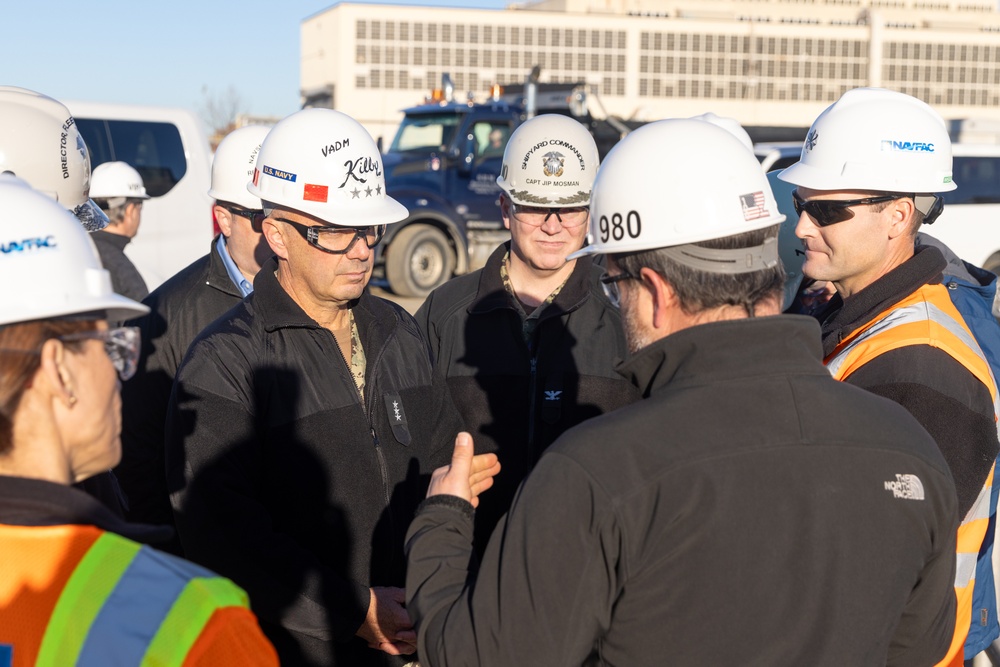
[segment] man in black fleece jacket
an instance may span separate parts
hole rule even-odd
[[[598,167],[598,149],[591,134],[576,119],[547,113],[520,124],[505,148],[499,185],[501,214],[512,240],[498,247],[481,270],[453,279],[430,294],[415,316],[431,348],[436,372],[445,378],[479,452],[496,452],[504,467],[489,494],[483,497],[476,514],[476,547],[481,555],[496,525],[509,508],[518,486],[548,446],[567,428],[636,400],[636,389],[613,369],[627,355],[620,315],[603,294],[598,279],[605,272],[588,257],[567,261],[566,256],[582,248],[586,236],[591,189]],[[551,151],[538,148],[549,145],[566,147]],[[553,159],[561,168],[551,170]]]
[[[307,109],[283,119],[268,134],[261,147],[249,191],[264,203],[263,235],[275,254],[256,274],[253,293],[205,329],[192,344],[179,369],[168,409],[166,439],[167,474],[181,543],[187,556],[233,578],[248,592],[263,629],[277,649],[283,665],[402,665],[414,651],[415,635],[404,603],[404,534],[434,467],[445,460],[462,423],[444,384],[435,384],[426,345],[413,319],[402,308],[367,293],[375,248],[387,225],[405,218],[407,209],[386,195],[378,148],[362,126],[342,113],[326,109]]]
[[[721,665],[862,667],[931,665],[945,654],[953,631],[956,500],[947,467],[929,435],[898,405],[832,379],[822,364],[818,327],[809,317],[775,316],[780,308],[784,275],[777,258],[778,213],[770,188],[753,155],[727,132],[700,120],[669,120],[650,124],[632,133],[609,154],[594,185],[593,242],[583,253],[608,253],[607,291],[621,305],[631,357],[620,369],[644,399],[568,430],[549,448],[522,486],[506,519],[497,527],[477,575],[470,564],[473,488],[469,481],[471,439],[456,445],[452,466],[435,472],[428,495],[408,533],[407,605],[417,627],[422,665]],[[685,160],[662,160],[674,151]],[[613,220],[625,223],[617,236]]]

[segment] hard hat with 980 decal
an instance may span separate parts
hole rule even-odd
[[[595,180],[590,222],[590,244],[568,258],[594,254],[609,254],[678,247],[677,260],[691,267],[711,272],[742,273],[768,268],[778,263],[776,237],[759,247],[725,251],[700,248],[689,245],[777,225],[786,218],[779,212],[772,190],[757,160],[740,139],[727,130],[706,121],[691,119],[671,119],[649,123],[630,133],[609,152]]]
[[[591,194],[599,163],[598,149],[593,138],[584,126],[570,117],[556,114],[535,116],[518,127],[511,136],[505,148],[500,174],[495,182],[515,204],[556,208],[586,206],[590,204]]]
[[[252,180],[257,159],[262,143],[270,130],[266,126],[252,125],[234,130],[225,136],[217,147],[213,160],[209,196],[216,200],[238,205],[250,210],[262,209],[260,198],[251,195],[247,189],[247,183]]]
[[[93,232],[107,226],[108,218],[90,198],[91,176],[91,163],[88,149],[68,109],[60,102],[37,92],[12,86],[0,86],[0,173],[11,173],[24,180],[36,190],[53,199],[76,216],[85,229]]]
[[[362,125],[347,115],[330,109],[311,108],[297,112],[283,119],[272,128],[262,143],[253,176],[247,188],[250,194],[266,202],[314,216],[328,223],[343,226],[361,227],[399,222],[407,217],[408,209],[386,194],[383,165],[376,143]]]
[[[811,126],[803,145],[800,160],[779,173],[780,180],[816,190],[863,190],[908,193],[938,193],[954,190],[956,186],[952,179],[952,149],[947,127],[940,115],[924,102],[906,94],[879,88],[860,88],[850,90],[820,114]]]
[[[31,188],[25,181],[11,175],[0,175],[0,200],[4,203],[0,216],[0,284],[19,287],[0,290],[0,326],[10,324],[99,311],[108,320],[126,320],[149,313],[148,307],[113,292],[109,271],[103,268],[94,243],[75,217],[49,197]]]

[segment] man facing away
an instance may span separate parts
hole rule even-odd
[[[609,274],[602,279],[613,302],[620,302],[631,357],[619,370],[642,392],[642,400],[571,428],[544,453],[495,532],[477,575],[469,570],[471,546],[471,438],[460,437],[450,467],[435,472],[426,500],[408,532],[407,607],[416,623],[422,665],[610,665],[929,666],[945,654],[953,631],[956,501],[949,471],[936,445],[911,415],[893,402],[832,379],[822,363],[818,326],[805,316],[778,316],[784,279],[776,244],[780,220],[770,187],[754,156],[730,132],[696,119],[651,123],[633,132],[609,153],[593,188],[592,244],[579,254],[606,254]]]
[[[272,253],[261,233],[263,214],[260,199],[247,192],[246,184],[251,180],[259,149],[269,129],[261,126],[248,126],[233,131],[221,141],[214,156],[210,194],[215,200],[213,211],[221,232],[212,241],[208,253],[175,275],[151,293],[143,302],[150,310],[149,314],[130,323],[141,328],[142,350],[137,372],[122,388],[123,407],[122,460],[115,471],[130,502],[125,515],[132,521],[172,526],[174,522],[165,480],[163,441],[167,405],[176,372],[188,347],[198,333],[253,291],[253,279],[262,264]],[[173,553],[181,553],[177,537],[159,547]]]
[[[119,293],[138,301],[148,296],[148,288],[138,270],[124,252],[126,246],[137,234],[140,226],[143,202],[149,198],[141,176],[134,168],[124,162],[106,162],[95,168],[93,173],[90,194],[108,217],[109,223],[105,229],[92,232],[92,237],[100,255],[102,264],[110,273],[114,289]]]
[[[954,190],[950,141],[944,121],[931,107],[913,97],[888,90],[865,88],[848,91],[814,121],[804,144],[800,161],[778,174],[780,179],[798,186],[793,194],[799,219],[796,231],[805,251],[802,273],[813,279],[832,282],[837,292],[819,316],[822,328],[824,361],[834,377],[892,400],[906,408],[934,438],[950,468],[957,491],[959,517],[964,517],[958,531],[958,562],[955,580],[958,614],[953,642],[944,664],[962,665],[964,644],[971,623],[980,623],[981,612],[972,609],[977,559],[989,524],[991,487],[998,447],[996,416],[997,389],[990,367],[964,318],[954,306],[941,276],[947,264],[938,247],[915,247],[915,238],[922,222],[933,222],[943,209],[939,193]]]
[[[415,637],[404,601],[404,534],[434,466],[447,459],[461,420],[443,383],[435,383],[426,345],[412,317],[397,305],[371,296],[366,289],[385,226],[406,218],[407,209],[386,195],[382,164],[375,142],[358,122],[332,109],[305,109],[284,119],[271,130],[261,147],[249,190],[264,206],[263,234],[276,256],[264,263],[254,282],[254,293],[199,334],[179,368],[167,414],[166,446],[168,481],[184,554],[229,576],[247,590],[263,627],[286,665],[401,665],[414,650]]]
[[[588,228],[590,196],[598,165],[598,150],[590,133],[579,122],[562,115],[541,115],[519,126],[507,144],[500,177],[500,213],[512,239],[495,250],[484,268],[451,281],[432,292],[415,316],[431,347],[437,373],[443,374],[479,451],[496,453],[505,468],[476,510],[476,543],[480,554],[501,517],[508,509],[518,486],[547,447],[566,429],[637,399],[634,387],[614,371],[615,364],[627,355],[619,312],[604,297],[598,278],[604,271],[587,257],[567,261],[566,257],[582,248]]]

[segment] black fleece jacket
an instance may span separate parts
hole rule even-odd
[[[446,377],[451,393],[473,437],[477,452],[496,452],[503,468],[489,494],[484,496],[476,514],[476,545],[481,553],[501,516],[508,510],[517,488],[545,450],[565,430],[585,420],[621,407],[639,398],[633,386],[614,371],[614,366],[626,356],[627,350],[619,311],[608,302],[597,280],[604,271],[588,257],[577,260],[572,273],[554,300],[540,313],[529,350],[522,333],[522,321],[502,283],[500,269],[510,243],[498,246],[483,269],[454,279],[432,292],[415,316],[430,345],[435,364],[435,372]]]
[[[364,294],[352,308],[367,360],[364,406],[332,333],[309,318],[277,282],[273,258],[257,274],[254,293],[202,332],[193,343],[178,372],[168,411],[166,442],[168,480],[184,554],[237,582],[248,594],[264,630],[278,650],[283,665],[363,665],[400,664],[400,660],[375,651],[354,635],[368,612],[370,586],[404,586],[403,535],[425,491],[432,469],[449,461],[455,436],[462,425],[444,384],[434,385],[426,346],[412,317],[395,304]]]
[[[847,382],[894,401],[907,409],[934,438],[951,470],[957,490],[959,515],[964,517],[979,494],[1000,449],[992,399],[988,389],[961,364],[945,352],[929,345],[910,345],[881,354],[847,377]],[[857,293],[845,299],[835,295],[821,315],[824,357],[828,356],[852,333],[923,285],[940,283],[947,262],[937,247],[921,246],[913,257]]]
[[[826,667],[929,666],[943,656],[953,635],[956,516],[954,488],[944,460],[927,433],[898,405],[833,379],[821,363],[817,323],[798,315],[698,325],[668,336],[637,353],[621,369],[641,391],[645,399],[570,429],[548,449],[521,488],[508,515],[490,542],[477,576],[469,571],[472,534],[468,503],[453,496],[435,496],[424,503],[408,533],[407,606],[417,625],[422,665],[553,665]]]
[[[242,295],[232,282],[216,249],[217,235],[207,254],[176,274],[142,300],[150,309],[150,313],[127,324],[141,328],[141,354],[136,374],[122,386],[122,459],[115,471],[128,499],[127,517],[132,521],[173,526],[174,521],[165,480],[164,459],[164,426],[170,394],[176,372],[191,342],[208,325],[242,300]],[[161,549],[177,554],[181,553],[179,540],[175,539],[169,544],[158,545]]]

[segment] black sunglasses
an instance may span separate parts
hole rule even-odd
[[[257,233],[262,233],[262,223],[266,216],[265,212],[261,209],[249,209],[227,206],[223,207],[232,215],[246,218],[250,221],[252,230]]]
[[[794,208],[797,215],[801,216],[804,210],[815,221],[817,225],[823,227],[849,220],[854,216],[854,212],[849,210],[852,206],[873,204],[897,200],[909,195],[886,195],[850,200],[803,200],[796,191],[792,192]]]

